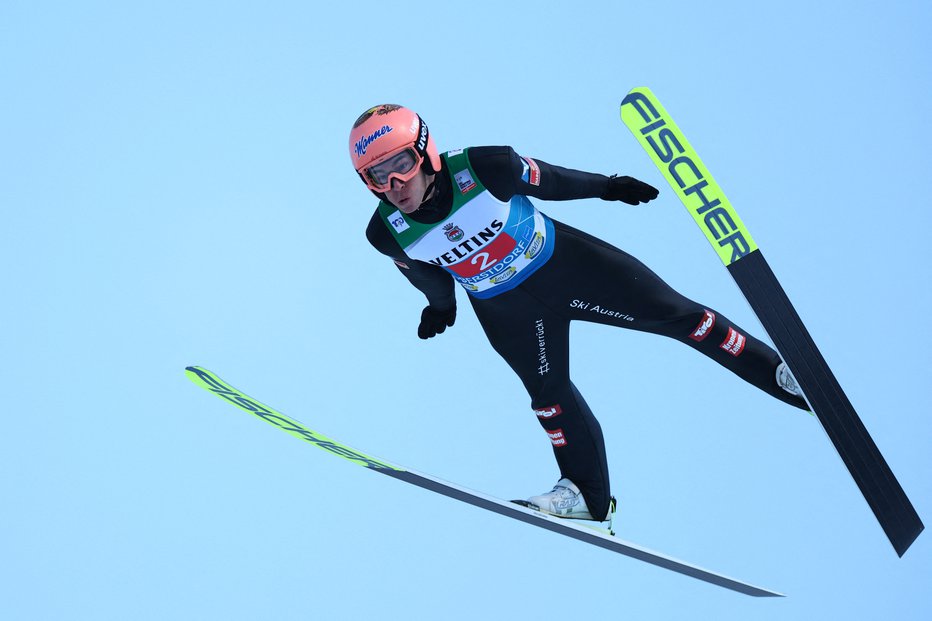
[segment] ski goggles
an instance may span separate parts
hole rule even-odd
[[[368,187],[377,192],[387,192],[391,187],[392,180],[396,179],[401,182],[406,182],[412,179],[418,172],[424,158],[413,149],[409,147],[397,152],[387,155],[363,170],[362,176]]]

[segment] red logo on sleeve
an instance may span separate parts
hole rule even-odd
[[[533,159],[525,157],[523,159],[527,164],[529,168],[529,179],[528,181],[531,185],[538,186],[540,185],[540,178],[541,174],[539,166]]]
[[[524,170],[521,174],[521,180],[532,185],[540,185],[540,168],[535,161],[528,157],[521,157],[521,162],[524,167]]]

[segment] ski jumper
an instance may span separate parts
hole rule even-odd
[[[569,377],[569,323],[576,319],[667,336],[692,347],[774,397],[805,410],[805,401],[784,391],[776,384],[775,371],[781,360],[776,352],[715,310],[682,296],[633,256],[593,236],[552,219],[537,210],[527,197],[560,200],[600,197],[609,182],[609,177],[561,167],[518,155],[509,147],[477,147],[444,154],[433,197],[412,214],[404,214],[386,201],[380,203],[367,228],[367,237],[374,247],[392,259],[412,284],[424,293],[433,308],[447,311],[455,306],[454,281],[462,284],[490,343],[521,379],[531,399],[531,407],[551,442],[561,475],[578,485],[594,518],[605,518],[611,494],[605,447],[600,425]]]

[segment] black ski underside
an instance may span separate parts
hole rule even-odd
[[[639,547],[580,526],[575,526],[556,518],[550,518],[512,503],[496,501],[418,474],[409,471],[384,468],[372,468],[383,474],[495,513],[582,541],[638,560],[706,582],[738,592],[757,597],[782,597],[781,593],[754,586]]]
[[[925,527],[919,516],[831,371],[779,282],[759,250],[755,250],[727,267],[736,282],[792,372],[811,406],[897,553],[901,557]]]

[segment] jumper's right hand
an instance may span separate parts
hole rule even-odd
[[[446,327],[454,326],[456,314],[456,305],[448,310],[437,310],[430,306],[426,306],[422,311],[420,324],[418,328],[418,338],[425,339],[431,338],[445,331]]]

